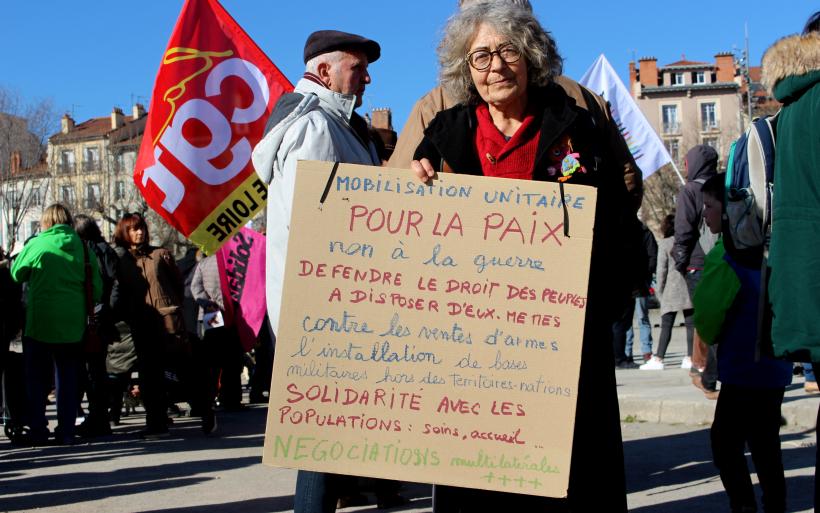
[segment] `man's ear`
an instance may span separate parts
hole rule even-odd
[[[331,64],[327,62],[320,62],[317,67],[317,74],[326,87],[330,88],[331,84]]]

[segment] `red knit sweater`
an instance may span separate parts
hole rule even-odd
[[[488,107],[483,101],[476,107],[477,127],[475,135],[475,142],[484,176],[491,176],[532,180],[533,171],[540,133],[535,115],[528,113],[519,128],[508,141],[494,124],[490,115]]]

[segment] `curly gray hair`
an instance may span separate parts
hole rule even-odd
[[[507,3],[479,3],[463,9],[450,18],[444,30],[444,36],[438,47],[438,55],[440,66],[440,83],[448,95],[458,103],[476,103],[480,98],[472,80],[466,56],[479,25],[486,23],[505,36],[519,49],[527,63],[529,86],[545,86],[562,72],[563,60],[558,52],[556,43],[549,32],[544,29],[532,13],[521,7]]]

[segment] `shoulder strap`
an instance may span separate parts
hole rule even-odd
[[[85,296],[86,316],[90,317],[94,314],[92,275],[92,271],[89,257],[87,244],[83,241],[80,241],[83,247],[84,261],[84,271],[85,277],[84,282]]]

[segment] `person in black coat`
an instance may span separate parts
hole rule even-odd
[[[80,214],[75,216],[75,230],[89,248],[89,257],[93,256],[97,258],[103,281],[103,292],[99,304],[95,307],[98,330],[103,346],[90,351],[87,346],[86,351],[86,371],[87,385],[86,389],[89,405],[89,413],[79,428],[79,435],[86,437],[106,435],[111,433],[108,410],[109,403],[108,376],[106,368],[107,345],[120,337],[115,325],[115,321],[111,306],[112,293],[117,284],[116,278],[118,258],[113,248],[105,242],[96,221],[87,215]]]

